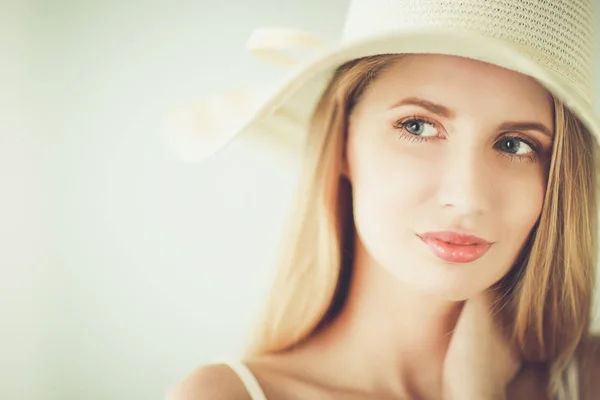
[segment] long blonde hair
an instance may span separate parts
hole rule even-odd
[[[337,70],[315,109],[309,128],[301,185],[282,249],[281,260],[263,315],[248,349],[247,357],[284,351],[298,345],[331,321],[343,306],[348,290],[352,268],[354,230],[350,186],[342,176],[344,150],[349,114],[365,89],[386,67],[403,56],[399,55],[378,55],[347,62]],[[555,99],[555,137],[544,204],[539,221],[513,269],[498,285],[506,300],[504,311],[510,313],[510,331],[515,345],[521,352],[524,360],[548,363],[551,367],[550,392],[556,394],[561,388],[561,377],[578,346],[589,330],[595,277],[597,230],[595,143],[591,135],[560,101]]]

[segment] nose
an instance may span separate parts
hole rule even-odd
[[[474,217],[488,212],[491,206],[494,180],[491,171],[490,160],[486,161],[485,152],[475,146],[462,146],[448,148],[441,166],[440,177],[438,189],[438,197],[440,205],[445,208],[451,208],[462,217]]]

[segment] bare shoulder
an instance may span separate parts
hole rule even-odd
[[[595,334],[589,337],[580,348],[578,353],[580,386],[582,390],[582,392],[587,394],[588,398],[592,398],[591,395],[600,393],[600,335]]]
[[[250,397],[241,381],[235,372],[228,366],[224,364],[215,364],[201,367],[193,372],[171,390],[165,400],[199,400],[203,399],[210,400],[250,400]]]

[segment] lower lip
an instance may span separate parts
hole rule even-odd
[[[473,262],[482,257],[488,250],[491,246],[491,244],[483,244],[461,245],[453,244],[429,237],[418,237],[427,245],[434,255],[444,261],[454,263],[468,263]]]

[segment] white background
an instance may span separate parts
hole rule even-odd
[[[89,0],[0,1],[0,273],[0,399],[162,399],[167,388],[197,365],[235,353],[242,345],[269,278],[281,229],[296,177],[294,168],[260,149],[234,145],[204,164],[187,164],[178,160],[165,145],[161,124],[164,113],[172,107],[251,82],[267,84],[283,72],[253,59],[243,48],[254,26],[293,26],[313,32],[329,42],[338,39],[348,0],[93,1]]]

